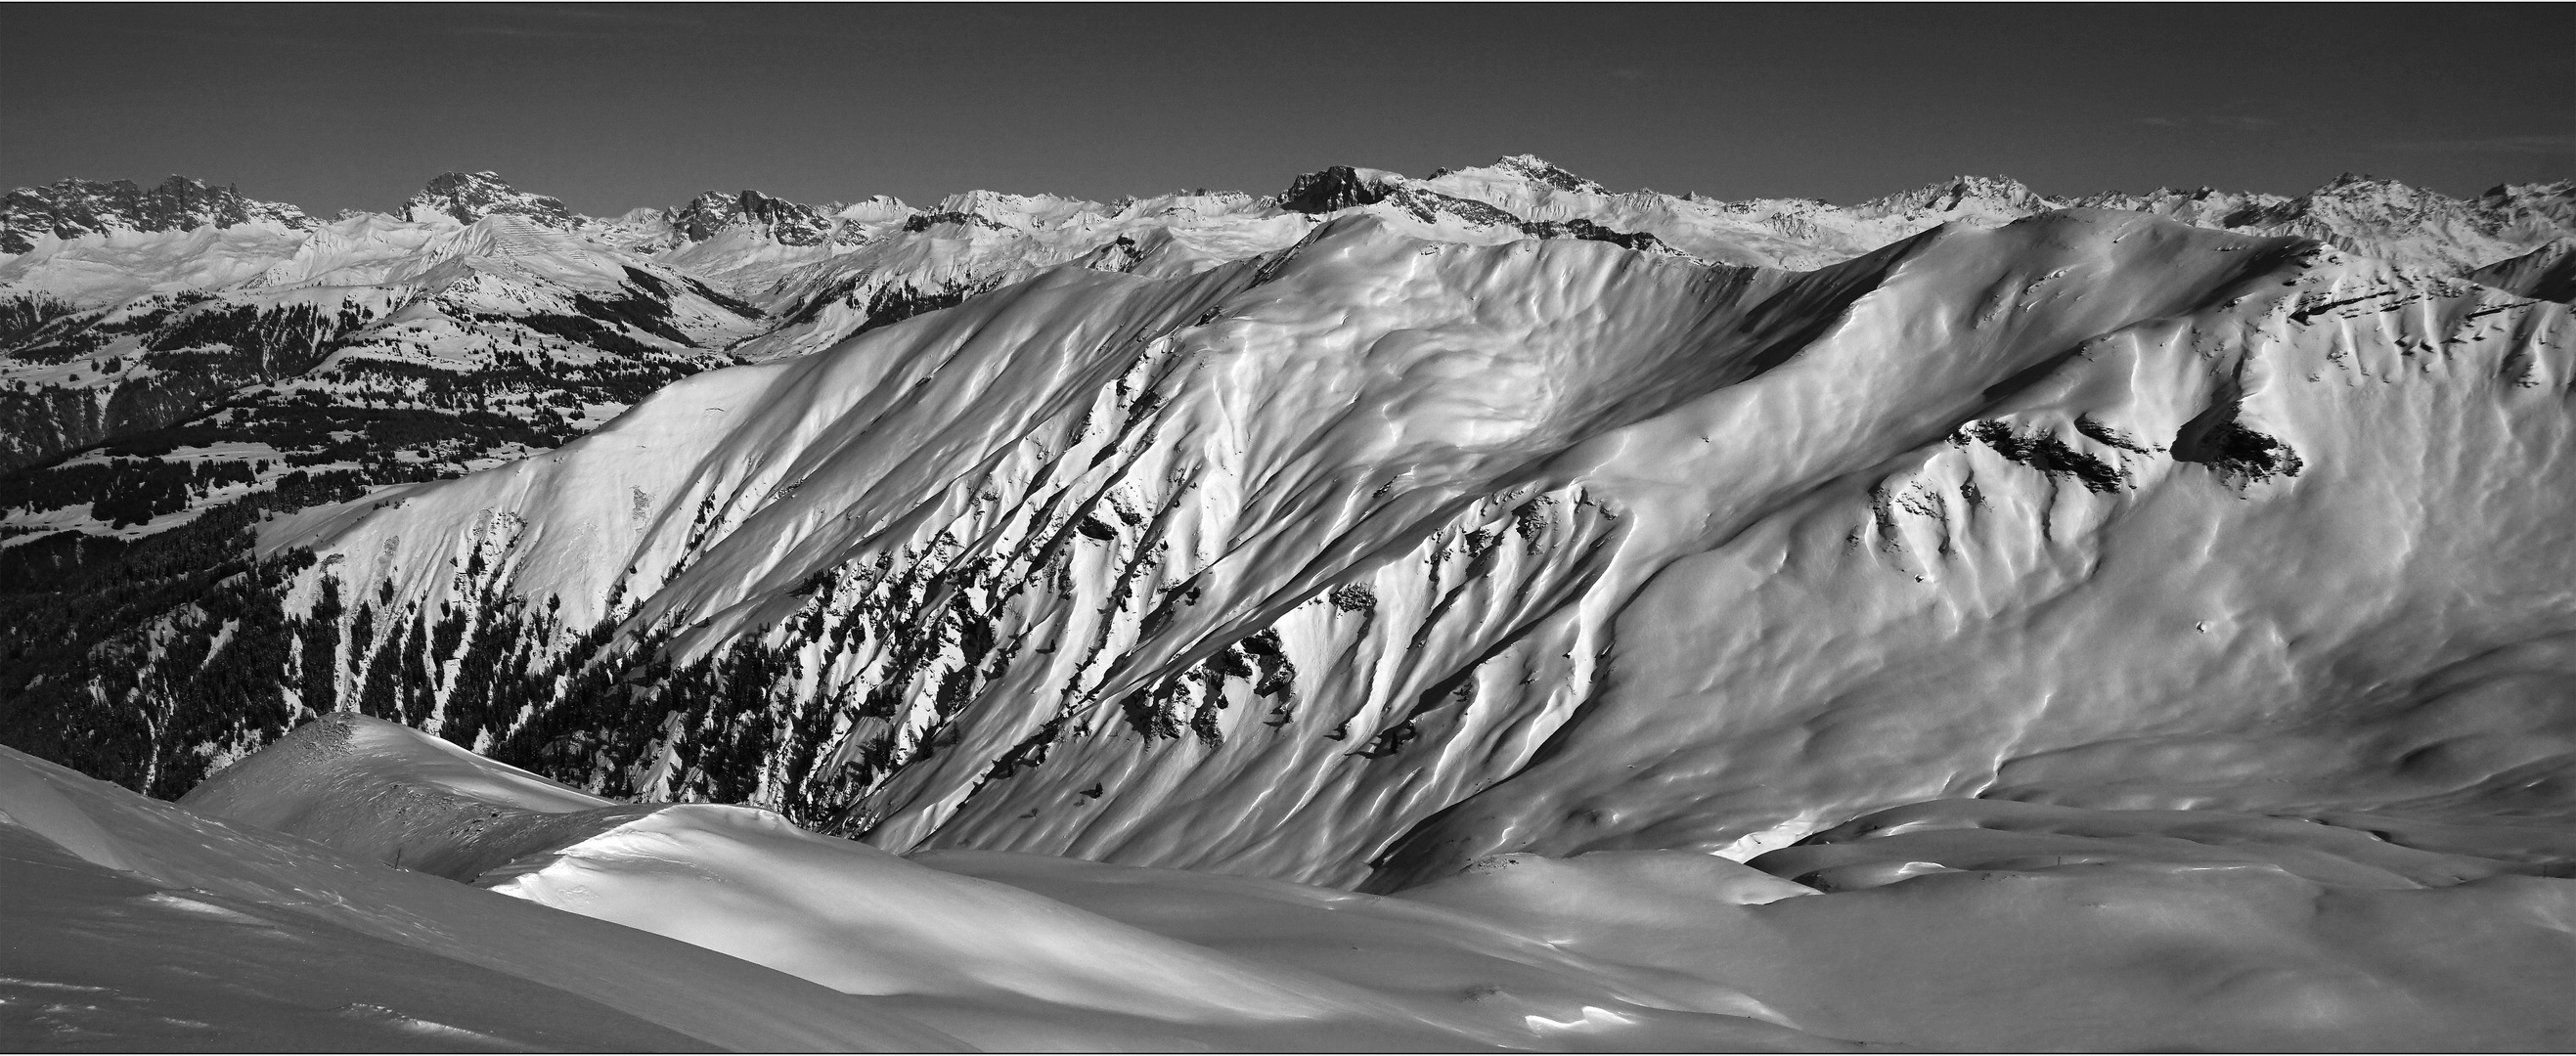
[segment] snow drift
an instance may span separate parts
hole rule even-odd
[[[2355,829],[2212,812],[2101,811],[1970,800],[1918,804],[1862,819],[1747,865],[1676,850],[1501,856],[1390,898],[1260,879],[984,851],[938,851],[906,858],[802,831],[754,808],[700,805],[604,806],[393,724],[343,714],[309,723],[174,808],[0,749],[0,866],[10,873],[9,989],[14,1027],[41,1044],[237,1048],[264,1041],[384,1049],[823,1048],[1857,1051],[1868,1043],[1941,1048],[2538,1048],[2574,1027],[2558,991],[2576,964],[2571,883],[2507,861],[2410,849]],[[459,853],[520,841],[525,833],[460,825],[428,838],[415,818],[426,802],[565,819],[559,841],[459,883],[374,862],[386,831]]]

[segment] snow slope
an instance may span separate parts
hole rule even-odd
[[[2352,829],[2212,812],[2100,811],[1972,801],[1925,803],[1861,819],[1754,864],[1677,851],[1501,856],[1391,898],[1268,880],[983,851],[895,855],[805,832],[753,807],[600,807],[391,723],[335,715],[248,758],[178,806],[153,802],[0,749],[0,867],[11,875],[5,1014],[20,1034],[49,1047],[242,1047],[266,1042],[455,1050],[734,1048],[1349,1051],[1850,1051],[1887,1046],[1957,1049],[2532,1049],[2576,1027],[2558,994],[2576,963],[2576,882],[2494,859],[2412,850]],[[452,882],[374,862],[348,841],[417,827],[413,814],[431,800],[589,822],[505,865]],[[456,851],[519,838],[463,824],[437,838]]]
[[[355,859],[314,843],[154,801],[0,747],[0,838],[13,881],[6,952],[13,1024],[52,1047],[241,1049],[274,1037],[296,1047],[342,1038],[359,1048],[512,1050],[615,1046],[783,1050],[939,1051],[957,1043],[903,1016],[767,969],[654,935],[488,895],[454,882]],[[187,972],[222,969],[220,991]]]
[[[1065,268],[814,356],[696,376],[552,456],[299,519],[265,538],[321,553],[320,575],[483,626],[525,605],[561,606],[554,651],[595,620],[624,626],[601,680],[653,687],[582,698],[514,718],[431,710],[425,724],[457,740],[516,737],[559,778],[647,798],[746,798],[887,846],[1016,850],[1395,890],[1495,853],[1667,848],[1751,856],[1876,808],[1966,794],[2094,807],[2565,817],[2573,804],[2531,781],[2570,765],[2565,637],[2576,630],[2576,581],[2554,527],[2576,519],[2566,460],[2571,349],[2565,309],[2303,243],[2228,235],[2119,212],[2076,210],[1984,230],[1951,226],[1813,274],[1720,268],[1586,240],[1426,243],[1357,216],[1326,225],[1291,252],[1166,280]],[[582,725],[652,731],[601,757],[547,754]],[[680,676],[644,665],[665,640]]]
[[[1274,884],[1292,900],[1267,912],[1273,927],[1357,914],[1408,963],[1495,992],[1469,1002],[1442,985],[1390,996],[1370,978],[1345,983],[1329,964],[1308,969],[1255,949],[1220,950],[1105,917],[1012,885],[922,866],[851,841],[814,836],[758,809],[701,805],[588,806],[532,777],[465,762],[445,742],[378,720],[336,715],[316,722],[209,781],[180,806],[243,825],[255,822],[381,863],[385,836],[408,832],[403,868],[442,875],[527,902],[676,938],[854,994],[909,998],[905,1014],[963,1038],[1000,1047],[1274,1047],[1286,1043],[1343,1048],[1564,1048],[1560,1030],[1532,1022],[1533,1013],[1580,1021],[1584,1004],[1619,1009],[1669,1036],[1799,1051],[1848,1048],[1780,1026],[1776,1014],[1729,990],[1567,957],[1485,921],[1363,896]],[[553,841],[532,844],[506,820],[533,812],[565,823]],[[467,824],[422,825],[442,804],[471,809]],[[481,858],[487,867],[457,874],[442,864]],[[1545,990],[1503,995],[1496,982]],[[1771,886],[1794,887],[1733,866]]]
[[[2576,240],[2561,239],[2523,255],[2489,264],[2471,273],[2470,277],[2479,282],[2528,297],[2565,303],[2576,302]]]

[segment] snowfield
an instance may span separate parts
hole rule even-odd
[[[2487,858],[2410,850],[2347,828],[2207,812],[2092,811],[1951,800],[1861,820],[1768,871],[1677,850],[1505,856],[1389,897],[1277,881],[996,852],[946,851],[905,858],[803,831],[753,807],[615,807],[528,775],[457,760],[452,746],[390,723],[343,714],[312,723],[172,807],[0,748],[0,845],[10,877],[7,999],[13,1035],[40,1047],[334,1045],[371,1050],[678,1049],[1295,1049],[1856,1051],[1873,1043],[1936,1048],[2544,1049],[2576,1026],[2560,996],[2576,961],[2574,885]],[[535,847],[460,884],[393,864],[510,852]],[[504,821],[528,815],[564,822],[533,845]],[[1774,875],[1831,861],[1823,889]],[[451,823],[432,831],[406,815],[444,809]],[[368,840],[409,826],[398,847]]]

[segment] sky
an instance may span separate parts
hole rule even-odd
[[[391,208],[443,170],[485,171],[594,215],[683,202],[701,190],[750,188],[808,203],[890,194],[920,205],[968,188],[1106,199],[1194,188],[1276,192],[1300,173],[1342,163],[1422,174],[1528,152],[1617,188],[1853,202],[1963,174],[2010,174],[2051,195],[2201,185],[2297,194],[2349,170],[2467,196],[2493,185],[2576,175],[2576,5],[1734,5],[712,6],[96,5],[0,4],[0,186],[186,174],[320,212]]]

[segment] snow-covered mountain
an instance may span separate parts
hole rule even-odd
[[[2478,695],[2495,736],[2526,745],[2566,721],[2556,638],[2576,631],[2575,578],[2550,527],[2576,519],[2576,481],[2560,479],[2572,339],[2564,308],[2299,242],[2213,233],[2127,213],[2077,209],[1987,230],[1949,226],[1816,273],[1734,269],[1589,241],[1426,242],[1367,215],[1338,218],[1286,252],[1161,280],[1066,268],[816,355],[692,377],[556,454],[276,525],[267,545],[315,551],[297,598],[336,580],[375,628],[336,661],[336,697],[615,794],[759,802],[887,845],[1007,849],[1391,889],[1492,853],[1677,847],[1750,856],[1872,808],[1973,793],[2049,802],[2329,811],[2502,794],[2532,761],[2471,753],[2429,768],[2461,681],[2533,686]],[[398,665],[445,672],[402,685]]]
[[[253,226],[309,231],[315,222],[296,206],[244,198],[234,187],[215,187],[175,174],[149,190],[129,181],[102,183],[69,178],[48,186],[15,189],[0,197],[0,254],[26,254],[47,238],[58,241],[119,232],[144,233],[188,231],[203,227],[227,228]]]
[[[520,191],[502,181],[495,172],[470,173],[450,172],[434,178],[420,193],[407,200],[393,215],[417,223],[434,223],[442,218],[468,225],[498,214],[517,217],[530,226],[554,229],[572,229],[582,220],[558,199]]]
[[[9,391],[0,393],[0,465],[42,467],[17,482],[27,495],[65,500],[51,507],[14,501],[13,527],[109,529],[123,518],[84,516],[110,482],[49,487],[46,478],[149,475],[115,468],[131,457],[221,471],[252,491],[275,488],[288,473],[348,472],[367,463],[467,467],[554,445],[679,375],[732,362],[723,348],[757,331],[761,313],[685,274],[572,232],[538,226],[505,194],[493,210],[466,220],[418,204],[409,210],[419,221],[361,214],[296,230],[266,223],[52,239],[0,265],[12,315],[0,369]],[[169,496],[145,524],[202,504]],[[462,210],[461,186],[443,176],[444,200]]]
[[[356,214],[322,225],[297,210],[175,177],[156,188],[71,181],[11,193],[0,279],[0,420],[10,424],[0,464],[25,467],[122,436],[177,425],[219,403],[259,402],[272,382],[346,403],[347,383],[304,377],[338,349],[373,346],[359,357],[428,367],[439,380],[508,373],[488,350],[535,337],[491,321],[501,315],[570,319],[553,337],[611,355],[619,369],[656,383],[711,364],[806,354],[863,331],[1070,263],[1150,275],[1181,274],[1289,247],[1330,216],[1359,211],[1419,237],[1478,243],[1535,237],[1591,239],[1721,263],[1807,269],[1847,259],[1945,222],[1989,226],[2069,205],[2139,210],[2207,227],[2319,239],[2356,252],[2457,275],[2542,249],[2576,229],[2569,184],[2510,187],[2466,203],[2384,181],[2345,178],[2298,199],[2205,191],[2054,201],[2008,179],[1965,178],[1848,208],[1803,201],[1722,202],[1643,191],[1621,195],[1526,155],[1417,180],[1378,170],[1323,169],[1275,196],[1184,194],[1107,204],[976,191],[918,210],[882,197],[848,206],[805,206],[748,191],[704,194],[682,207],[593,220],[486,173],[446,173],[388,215]],[[395,340],[375,321],[445,292],[466,272],[515,277],[442,325]],[[582,407],[586,423],[640,395],[634,387],[521,382],[533,404]],[[461,436],[443,452],[414,451],[424,462],[476,466],[519,450],[486,437]],[[185,355],[189,339],[293,346],[251,357]],[[632,302],[634,313],[611,310],[602,295]],[[224,338],[246,326],[269,336]]]
[[[2204,227],[2314,239],[2354,253],[2442,273],[2466,274],[2576,233],[2576,183],[2501,185],[2477,199],[2464,201],[2390,181],[2346,174],[2296,199],[2264,194],[2160,190],[2141,196],[2106,194],[2072,201],[2066,204],[2143,212]]]
[[[203,523],[170,547],[238,553],[237,532],[250,521],[391,484],[455,475],[557,447],[679,377],[730,363],[790,363],[908,318],[1035,282],[1070,283],[1072,271],[1187,284],[1273,268],[1352,224],[1431,249],[1594,244],[1612,260],[1662,261],[1677,274],[1735,275],[1733,268],[1839,268],[1934,227],[1993,228],[2065,205],[2006,179],[1967,178],[1846,208],[1801,201],[1726,202],[1643,191],[1621,194],[1526,155],[1418,179],[1373,169],[1321,169],[1275,195],[1188,193],[1106,204],[975,191],[921,210],[887,198],[811,207],[751,192],[705,194],[680,207],[592,219],[484,173],[447,173],[393,212],[315,223],[299,212],[177,178],[152,191],[71,181],[14,195],[10,222],[30,232],[27,251],[0,258],[0,296],[9,324],[0,356],[0,456],[17,467],[0,486],[0,566],[42,577],[105,572],[139,542]],[[2546,298],[2575,217],[2570,183],[2506,188],[2464,203],[2378,181],[2344,179],[2298,199],[2205,192],[2096,200],[2205,227],[2319,238],[2393,259],[2414,282],[2477,265],[2472,277]],[[603,599],[565,594],[579,620],[600,618]]]
[[[743,190],[596,219],[478,173],[445,175],[392,214],[163,222],[58,184],[0,275],[8,310],[0,562],[14,610],[0,637],[0,742],[180,804],[157,804],[0,751],[0,863],[40,893],[22,926],[67,934],[110,916],[46,877],[108,871],[212,912],[293,917],[299,943],[473,965],[455,994],[538,981],[575,1005],[452,1002],[473,1037],[549,1037],[569,1023],[725,1045],[1846,1049],[1867,1041],[1936,1048],[2525,1046],[2565,1028],[2551,981],[2576,970],[2576,944],[2538,922],[2576,911],[2576,476],[2576,335],[2565,294],[2576,182],[2506,187],[2468,202],[2352,177],[2297,198],[2205,191],[2055,200],[2008,179],[1966,178],[1853,206],[1613,192],[1536,157],[1425,176],[1329,167],[1270,195],[1194,192],[1107,203],[992,193],[806,206]],[[336,986],[362,1005],[406,971],[350,952],[344,979],[262,974],[253,989]]]

